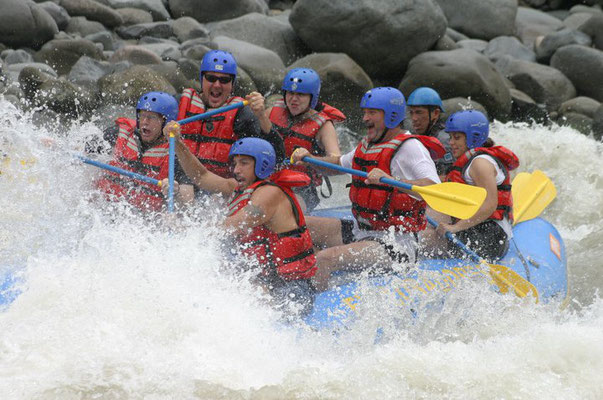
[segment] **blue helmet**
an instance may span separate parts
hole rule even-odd
[[[475,110],[467,110],[457,112],[451,115],[446,122],[445,129],[446,132],[463,132],[466,136],[466,144],[469,149],[482,146],[488,137],[489,133],[489,122],[485,115],[479,111]]]
[[[408,98],[407,105],[412,106],[435,106],[439,107],[442,112],[445,112],[442,101],[438,93],[434,89],[426,87],[420,87],[413,91]]]
[[[382,109],[385,114],[385,126],[389,129],[399,126],[405,117],[405,99],[403,94],[397,89],[390,87],[378,87],[372,89],[365,93],[360,103],[360,108]]]
[[[255,160],[255,175],[260,179],[264,179],[270,176],[274,171],[276,163],[276,155],[273,146],[266,140],[254,137],[248,137],[239,140],[234,143],[230,149],[229,158],[231,158],[237,155],[244,155],[253,157]]]
[[[283,81],[282,90],[287,91],[300,93],[311,94],[310,108],[314,108],[317,104],[321,86],[320,78],[318,74],[315,70],[308,68],[294,68],[287,73]]]
[[[233,75],[236,79],[237,71],[237,64],[233,55],[228,52],[220,50],[211,50],[205,54],[202,60],[200,68],[200,77],[202,81],[203,72],[218,72]]]
[[[143,110],[155,112],[163,115],[165,119],[164,124],[169,121],[176,120],[177,118],[179,106],[175,98],[170,94],[163,92],[148,92],[150,93],[143,94],[138,101],[136,108],[137,114],[137,121],[138,119],[138,111]]]

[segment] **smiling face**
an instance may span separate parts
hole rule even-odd
[[[311,94],[287,91],[285,95],[285,101],[287,105],[289,111],[291,115],[296,116],[301,114],[307,111],[310,107],[310,103],[312,98]]]
[[[253,157],[245,155],[235,155],[232,159],[232,171],[235,179],[241,187],[246,187],[252,184],[256,181],[255,168],[255,160]]]
[[[373,142],[379,139],[386,128],[385,124],[384,115],[384,111],[379,109],[375,109],[365,108],[363,111],[363,122],[367,130],[367,137],[369,142]]]
[[[233,76],[229,74],[211,71],[213,72],[204,72],[202,82],[202,91],[201,98],[206,105],[210,108],[217,108],[222,106],[230,96],[233,88]]]
[[[162,115],[158,113],[144,110],[140,110],[138,113],[138,125],[140,136],[142,141],[147,144],[155,142],[162,134],[162,130],[164,119]]]
[[[466,143],[466,137],[465,133],[461,132],[449,132],[450,137],[449,144],[450,142],[451,151],[454,157],[458,159],[461,156],[469,149]]]
[[[430,113],[428,107],[422,106],[409,106],[409,115],[411,119],[413,132],[417,134],[422,135],[426,134],[429,127],[438,120],[440,113],[439,108],[434,108]]]

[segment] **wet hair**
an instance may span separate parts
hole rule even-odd
[[[489,136],[481,147],[492,147],[496,144],[495,143]]]

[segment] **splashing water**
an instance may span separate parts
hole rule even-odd
[[[81,151],[86,136],[101,134],[93,124],[75,124],[56,134],[34,126],[29,118],[0,97],[0,271],[19,271],[21,294],[11,306],[0,313],[0,393],[5,399],[136,398],[266,399],[531,398],[593,399],[603,397],[603,303],[597,295],[603,284],[603,230],[600,225],[603,206],[601,144],[568,128],[493,123],[492,136],[497,142],[513,149],[522,161],[520,171],[542,170],[557,184],[558,198],[543,214],[562,232],[568,250],[571,306],[563,313],[556,307],[495,294],[476,284],[453,293],[443,307],[426,307],[416,316],[387,307],[378,294],[362,305],[356,328],[335,335],[279,324],[279,313],[268,305],[264,294],[222,258],[215,208],[207,214],[201,205],[194,216],[187,216],[176,234],[165,231],[160,217],[151,223],[139,219],[125,204],[106,204],[91,199],[94,191],[91,183],[99,171],[73,160],[67,150]],[[345,202],[347,192],[341,183],[327,206]],[[386,328],[389,340],[378,346],[372,344],[377,327]],[[46,137],[53,138],[54,148],[43,144]],[[397,324],[386,322],[396,314]]]

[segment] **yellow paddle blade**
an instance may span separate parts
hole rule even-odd
[[[541,170],[536,170],[527,177],[520,174],[513,180],[512,186],[514,223],[520,222],[535,218],[556,198],[556,189],[552,181]]]
[[[491,264],[486,264],[489,268],[489,273],[498,287],[501,293],[506,293],[510,290],[513,290],[518,297],[524,297],[531,295],[538,301],[539,296],[536,287],[510,268],[501,265]]]
[[[465,219],[469,218],[475,214],[484,202],[487,193],[485,189],[480,187],[453,182],[446,182],[444,183],[427,186],[419,186],[413,185],[411,190],[420,193],[429,206],[435,210],[460,219]]]

